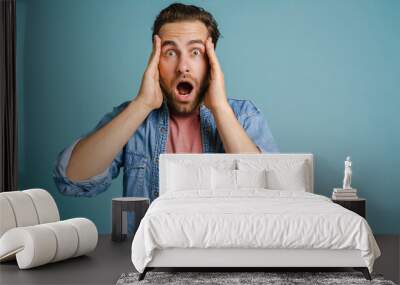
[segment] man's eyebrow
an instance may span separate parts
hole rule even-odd
[[[204,42],[202,40],[198,39],[194,40],[189,41],[187,45],[197,44],[195,43],[200,44],[204,45]]]
[[[163,42],[161,47],[162,47],[166,46],[171,45],[175,47],[177,47],[177,45],[174,41],[170,40],[167,40]],[[201,39],[197,39],[195,40],[191,40],[186,44],[189,45],[196,44],[200,44],[204,45],[204,43]]]
[[[168,46],[168,45],[172,45],[176,47],[177,46],[175,42],[171,40],[167,40],[163,42],[161,47]]]

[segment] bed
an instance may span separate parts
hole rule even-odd
[[[380,256],[380,252],[367,221],[360,216],[334,203],[328,198],[314,193],[314,163],[312,154],[160,154],[159,197],[153,201],[141,222],[133,239],[131,256],[133,264],[140,274],[139,280],[143,279],[147,271],[161,267],[232,267],[240,269],[259,267],[350,267],[362,271],[366,279],[370,279],[374,261]]]

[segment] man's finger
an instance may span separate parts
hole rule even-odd
[[[206,42],[206,49],[209,60],[211,67],[212,70],[220,70],[220,67],[219,62],[214,49],[214,45],[212,42],[212,41],[211,37],[209,37]]]
[[[149,66],[154,54],[155,48],[155,36],[153,36],[152,45],[152,51],[148,59],[147,66]]]
[[[153,49],[150,57],[148,63],[149,68],[153,68],[158,66],[160,54],[161,47],[161,40],[158,35],[155,35],[153,41]]]

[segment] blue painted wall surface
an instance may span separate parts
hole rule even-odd
[[[400,178],[399,171],[400,121],[397,114],[400,106],[400,1],[359,1],[355,0],[321,1],[276,1],[198,1],[184,2],[202,6],[215,15],[223,36],[218,45],[217,51],[225,76],[227,92],[230,97],[250,99],[263,111],[282,152],[312,152],[316,158],[316,193],[330,196],[333,187],[341,186],[344,158],[351,154],[353,161],[353,186],[359,189],[360,196],[367,198],[368,221],[375,233],[400,234]],[[49,190],[56,200],[63,219],[79,216],[91,218],[102,233],[111,232],[111,198],[122,195],[122,176],[116,179],[108,191],[94,198],[71,198],[59,194],[50,176],[57,153],[80,135],[93,128],[104,114],[123,101],[132,99],[137,93],[142,75],[151,51],[151,28],[153,20],[160,10],[172,1],[38,0],[17,0],[17,77],[18,85],[20,189],[39,187]]]

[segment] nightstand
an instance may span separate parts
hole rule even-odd
[[[124,241],[127,237],[127,212],[133,212],[135,215],[135,224],[134,232],[132,236],[133,237],[139,225],[141,220],[144,216],[150,204],[150,200],[148,198],[140,197],[122,197],[118,198],[112,198],[112,241]]]
[[[359,199],[351,200],[340,200],[332,199],[333,202],[338,204],[345,208],[350,210],[356,213],[364,218],[366,218],[366,199],[362,198],[357,198]]]

